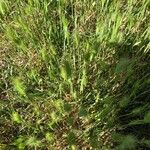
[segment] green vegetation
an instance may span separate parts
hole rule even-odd
[[[0,150],[101,150],[150,150],[150,68],[149,64],[150,56],[150,0],[62,0],[0,0]]]

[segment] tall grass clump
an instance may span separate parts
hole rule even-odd
[[[0,149],[5,150],[33,150],[85,150],[91,149],[96,150],[148,150],[150,146],[150,87],[149,51],[150,47],[150,0],[102,0],[98,1],[94,0],[26,0],[0,0],[0,87]]]

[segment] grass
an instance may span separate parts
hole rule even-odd
[[[83,0],[56,0],[28,0],[24,1],[18,0],[0,0],[0,81],[0,149],[5,150],[31,150],[63,150],[67,149],[76,150],[84,149],[103,150],[148,150],[150,147],[150,130],[149,126],[150,122],[150,104],[149,100],[150,96],[149,91],[150,76],[149,72],[150,26],[150,0],[103,0],[99,1],[91,0],[87,1]]]

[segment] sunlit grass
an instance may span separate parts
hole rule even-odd
[[[103,0],[99,1],[91,0],[87,1],[75,0],[43,0],[29,0],[25,1],[17,0],[1,0],[0,3],[0,67],[0,113],[1,117],[0,122],[0,149],[57,149],[70,149],[74,150],[87,149],[113,149],[117,150],[134,149],[148,149],[150,140],[148,134],[149,130],[148,126],[150,122],[149,115],[150,108],[149,101],[149,64],[150,32],[149,28],[150,24],[150,0],[128,0],[124,1],[112,0]]]

